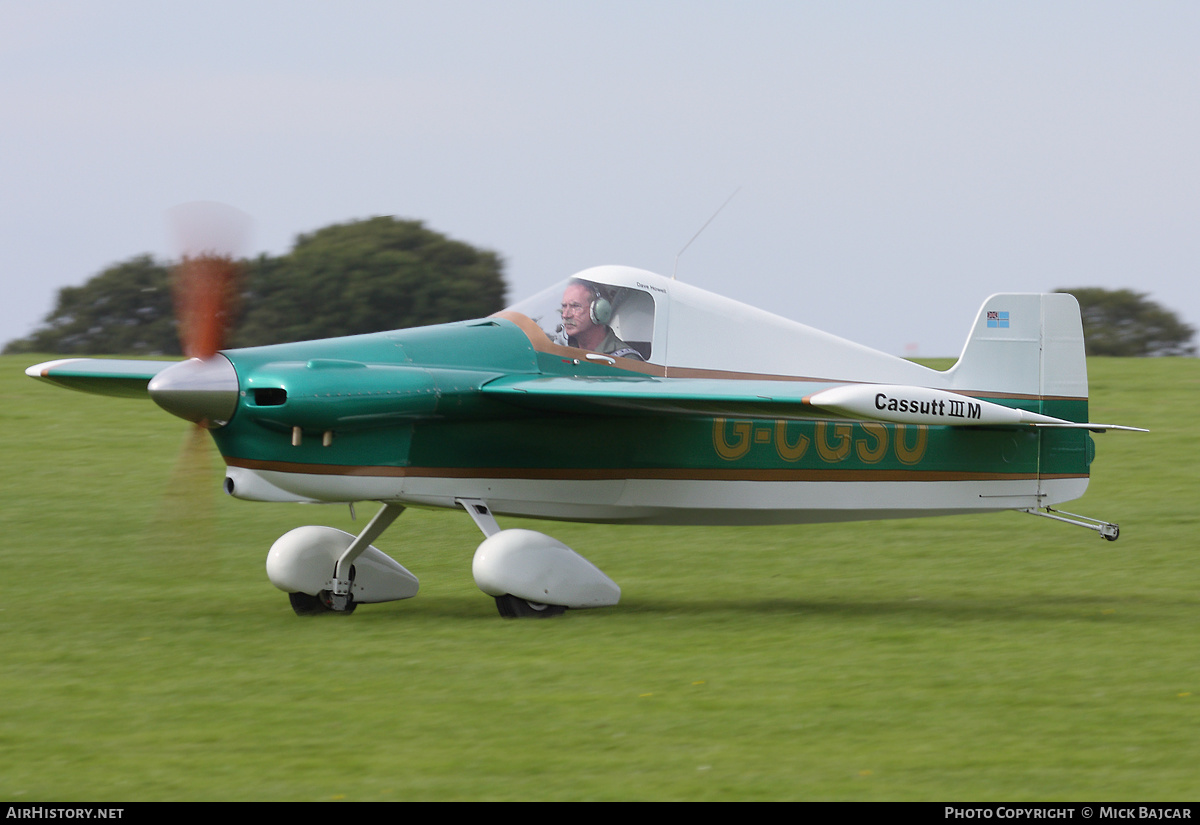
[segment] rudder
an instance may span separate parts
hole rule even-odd
[[[1086,400],[1088,393],[1083,329],[1078,304],[1074,296],[1064,293],[1003,293],[990,296],[980,309],[958,362],[947,373],[951,388],[959,392],[1079,399]]]

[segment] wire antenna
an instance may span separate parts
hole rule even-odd
[[[679,252],[675,257],[671,278],[675,281],[678,262],[679,258],[683,253],[698,237],[736,195],[742,187],[738,186],[734,191],[721,205]]]

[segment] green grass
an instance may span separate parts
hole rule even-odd
[[[4,462],[0,696],[0,799],[11,801],[543,799],[1194,800],[1200,785],[1195,733],[1200,720],[1200,575],[1196,563],[1199,359],[1091,360],[1092,420],[1151,427],[1153,432],[1099,434],[1091,489],[1068,509],[1121,522],[1121,541],[1109,544],[1088,531],[1018,514],[779,528],[639,528],[527,522],[575,547],[623,586],[622,605],[546,621],[504,621],[471,581],[470,558],[481,537],[465,513],[410,511],[377,543],[422,578],[422,594],[409,602],[364,606],[351,617],[297,618],[264,575],[265,552],[277,535],[306,522],[354,529],[345,508],[244,503],[220,495],[217,463],[199,491],[171,477],[187,428],[149,403],[91,397],[33,382],[20,373],[35,358],[0,358]]]

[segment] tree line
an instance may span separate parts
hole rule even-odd
[[[240,315],[233,325],[227,346],[243,347],[364,333],[487,316],[504,306],[506,289],[499,255],[449,238],[425,227],[421,221],[377,217],[328,227],[298,237],[289,253],[240,261],[243,273]],[[171,264],[140,255],[110,266],[81,286],[60,289],[55,308],[29,337],[9,342],[4,353],[180,355],[171,283]]]
[[[378,217],[330,226],[299,236],[289,253],[241,261],[244,276],[239,312],[227,346],[242,347],[356,334],[482,317],[503,308],[506,290],[499,255],[447,237],[425,227],[421,221]],[[109,267],[80,286],[61,288],[55,308],[32,335],[8,343],[4,353],[181,355],[171,288],[171,264],[140,255]],[[1057,291],[1073,294],[1080,303],[1087,355],[1132,356],[1195,355],[1194,329],[1144,294],[1127,289],[1073,288]]]
[[[1074,295],[1080,305],[1087,355],[1132,357],[1153,356],[1193,356],[1197,354],[1193,342],[1195,329],[1184,322],[1173,312],[1150,300],[1148,295],[1127,289],[1113,290],[1098,288],[1071,288],[1057,290]]]

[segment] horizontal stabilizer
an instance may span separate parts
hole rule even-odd
[[[1146,428],[1098,423],[1082,422],[1064,422],[1060,423],[1036,423],[1032,426],[1039,427],[1070,428],[1081,429],[1086,429],[1093,432],[1105,432],[1108,430],[1113,430],[1139,432],[1150,432]]]
[[[179,362],[162,360],[69,358],[46,362],[30,367],[25,372],[29,376],[75,390],[96,394],[117,397],[148,398],[147,385],[158,373]]]

